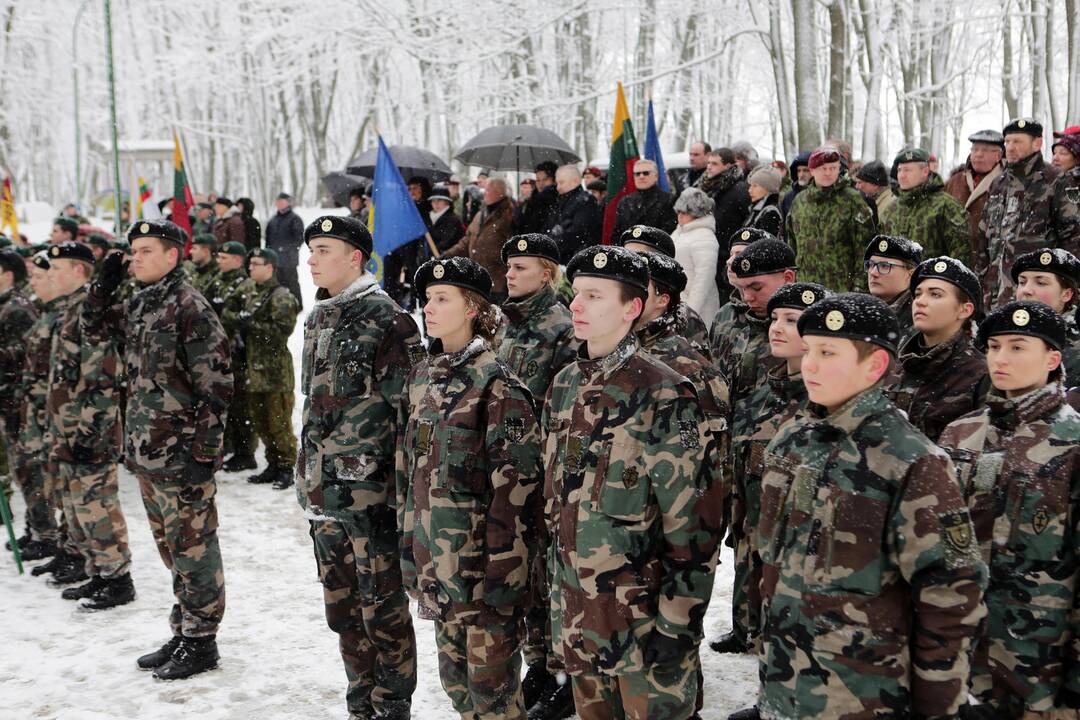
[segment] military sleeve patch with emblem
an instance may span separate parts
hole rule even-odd
[[[949,568],[961,567],[971,563],[976,554],[977,547],[970,518],[967,510],[959,510],[939,515],[939,520],[946,563]]]
[[[680,441],[683,448],[689,450],[698,449],[701,447],[697,425],[693,421],[685,420],[680,420],[678,424],[679,425]]]
[[[524,418],[516,417],[509,417],[504,420],[505,431],[508,438],[515,443],[519,443],[524,439],[526,430]]]

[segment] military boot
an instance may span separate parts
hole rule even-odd
[[[254,484],[267,484],[275,481],[276,479],[277,468],[269,464],[263,471],[254,475],[248,477],[247,482]]]
[[[67,561],[68,556],[60,550],[56,548],[55,553],[50,561],[41,565],[34,567],[31,571],[32,576],[37,576],[54,573],[59,569],[64,566]]]
[[[723,635],[709,644],[710,648],[715,652],[725,654],[739,654],[747,652],[749,646],[746,638],[741,636],[735,632],[730,632]]]
[[[538,700],[528,711],[528,720],[561,720],[573,716],[575,712],[575,707],[570,680],[566,677],[566,682],[560,685],[556,679],[553,689],[541,696]]]
[[[67,562],[53,573],[53,577],[47,581],[49,585],[57,587],[83,581],[88,579],[85,569],[85,560],[80,556],[67,555]]]
[[[727,720],[760,720],[760,715],[757,706],[743,709],[729,715]]]
[[[80,604],[80,608],[91,611],[104,610],[131,602],[135,599],[135,591],[130,573],[124,573],[123,575],[103,580],[97,589],[82,600]]]
[[[154,677],[163,680],[183,679],[217,667],[219,655],[214,635],[204,637],[182,637],[179,643],[166,663],[154,670]]]
[[[222,468],[226,472],[238,472],[257,468],[257,463],[253,455],[249,454],[240,454],[235,454],[225,462]]]
[[[26,533],[18,538],[17,537],[16,544],[20,550],[24,549],[29,542],[31,542],[31,537],[29,533]],[[12,544],[10,540],[5,542],[5,549],[8,551],[12,551]]]
[[[547,670],[545,661],[540,661],[529,665],[527,672],[521,683],[522,694],[525,708],[531,708],[543,695],[554,691],[558,680]]]
[[[31,540],[25,546],[21,548],[21,558],[25,561],[35,561],[56,555],[56,547],[54,543],[38,540]]]
[[[139,657],[137,661],[138,668],[144,670],[153,670],[167,663],[182,639],[178,636],[174,636],[161,647],[157,650]]]
[[[64,589],[61,594],[62,599],[69,600],[79,600],[83,598],[88,597],[100,587],[105,580],[99,576],[94,576],[87,582],[81,585]]]
[[[293,468],[289,467],[290,468],[278,468],[276,476],[272,487],[277,490],[283,490],[291,487],[294,483],[293,477],[294,473]]]

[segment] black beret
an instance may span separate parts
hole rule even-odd
[[[43,250],[32,255],[32,261],[36,268],[44,270],[50,269],[51,265],[49,261],[47,252]]]
[[[1058,248],[1042,248],[1031,252],[1025,253],[1017,257],[1011,269],[1011,276],[1014,284],[1018,284],[1020,273],[1027,271],[1049,272],[1066,279],[1076,287],[1080,287],[1080,260],[1068,251]]]
[[[144,219],[132,224],[128,233],[128,243],[140,237],[156,237],[182,246],[186,244],[187,234],[183,229],[169,220],[161,219]]]
[[[204,245],[212,247],[216,246],[217,240],[213,234],[207,233],[202,233],[194,237],[193,242],[194,245]]]
[[[501,250],[501,256],[503,264],[507,263],[509,257],[536,257],[548,259],[556,264],[560,264],[559,250],[555,241],[549,236],[539,233],[529,233],[514,236],[504,243]]]
[[[639,243],[651,247],[669,257],[675,257],[675,249],[674,242],[669,234],[660,229],[644,225],[635,225],[623,232],[617,244],[624,247],[629,243]]]
[[[1028,300],[1010,302],[992,312],[979,324],[976,345],[981,351],[986,352],[988,338],[999,335],[1023,335],[1041,338],[1055,349],[1060,350],[1065,346],[1067,333],[1065,319],[1051,308],[1043,303]]]
[[[60,243],[52,245],[48,250],[48,256],[50,260],[69,259],[83,261],[93,264],[95,260],[93,253],[89,246],[79,242],[69,241],[65,241]]]
[[[797,268],[795,253],[788,244],[775,238],[754,241],[738,254],[732,264],[732,269],[737,277],[742,278],[771,274]]]
[[[778,240],[776,236],[764,230],[751,227],[743,227],[733,233],[729,238],[729,248],[736,244],[740,244],[748,245],[760,240],[768,239],[773,240]]]
[[[864,261],[868,261],[872,255],[902,260],[917,265],[922,261],[922,245],[903,237],[886,235],[877,235],[868,244],[864,253]]]
[[[675,259],[656,252],[645,252],[640,254],[646,259],[650,278],[658,288],[680,293],[684,291],[688,280],[683,268]]]
[[[1003,130],[1003,135],[1019,133],[1029,134],[1034,137],[1042,137],[1043,131],[1042,124],[1030,117],[1025,118],[1018,118],[1011,121]]]
[[[26,258],[30,257],[40,249],[35,246],[31,246],[17,245],[13,248],[21,257]]]
[[[426,288],[430,285],[452,285],[479,293],[486,299],[490,299],[492,280],[487,270],[473,260],[463,257],[453,257],[444,259],[431,259],[420,266],[414,276],[414,286],[420,302],[424,302]]]
[[[544,172],[550,177],[554,177],[558,167],[555,162],[549,160],[547,161],[542,161],[535,166],[535,172]]]
[[[929,278],[939,278],[955,286],[964,292],[975,307],[975,318],[980,317],[982,312],[982,288],[978,276],[959,260],[946,256],[940,256],[925,260],[917,266],[910,280],[909,288],[913,296],[920,282]]]
[[[326,215],[318,218],[308,225],[305,230],[304,237],[305,244],[310,245],[310,241],[317,237],[328,237],[340,240],[360,250],[364,253],[365,258],[370,258],[372,254],[373,244],[372,236],[366,226],[357,219],[349,216],[336,216]]]
[[[775,308],[785,308],[804,311],[810,306],[833,294],[819,283],[797,282],[783,285],[772,294],[767,305],[767,314],[770,315]]]
[[[896,316],[884,302],[875,296],[861,293],[843,293],[828,297],[814,304],[801,315],[797,324],[799,334],[804,337],[812,335],[837,337],[875,344],[895,354],[896,344],[900,338],[900,329]]]
[[[996,130],[988,129],[978,131],[967,138],[969,142],[976,143],[980,143],[994,145],[999,147],[1003,146],[1004,140],[1003,134]]]
[[[0,251],[0,270],[12,272],[17,283],[22,281],[26,278],[27,272],[24,258],[15,250],[6,248]]]
[[[220,204],[227,207],[231,207],[234,203],[228,198],[224,196],[218,196],[214,202],[214,204]]]
[[[70,217],[60,216],[54,220],[54,225],[58,226],[63,230],[67,231],[71,234],[73,238],[77,237],[79,229],[79,223]]]
[[[605,278],[636,286],[647,291],[649,277],[648,264],[641,254],[630,251],[622,247],[596,245],[584,249],[575,254],[567,266],[567,277],[571,283],[576,276]]]

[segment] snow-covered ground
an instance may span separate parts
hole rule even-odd
[[[90,720],[198,718],[202,720],[292,720],[299,717],[319,720],[345,717],[344,692],[346,682],[334,634],[326,627],[311,542],[293,492],[245,483],[246,474],[218,474],[219,535],[226,576],[227,608],[218,638],[222,658],[220,668],[185,681],[161,682],[135,668],[135,657],[156,648],[169,637],[167,614],[173,600],[169,575],[156,552],[134,478],[125,470],[120,470],[121,498],[128,524],[137,597],[133,603],[103,613],[83,613],[40,578],[17,574],[11,553],[0,552],[0,719]],[[756,664],[749,656],[720,656],[705,648],[703,652],[705,687],[704,719],[717,720],[752,703],[756,686]],[[418,647],[418,687],[413,699],[413,717],[424,720],[457,719],[439,682],[433,623],[415,619]],[[724,548],[706,624],[710,636],[730,627],[731,553]],[[302,337],[302,320],[289,342],[298,368]],[[311,306],[314,290],[302,264],[300,274],[307,308]],[[27,234],[35,241],[46,239],[47,227],[30,227]],[[23,505],[17,492],[14,509],[20,529]],[[299,430],[301,398],[299,394],[293,424]],[[301,210],[306,222],[324,211]]]

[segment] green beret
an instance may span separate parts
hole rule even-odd
[[[213,234],[207,233],[202,233],[194,237],[193,244],[214,247],[217,242],[216,238]]]
[[[929,163],[929,153],[925,150],[921,148],[909,148],[901,151],[894,159],[894,164],[897,165],[912,162]]]
[[[261,258],[267,260],[272,265],[276,267],[279,261],[279,256],[277,252],[270,248],[255,248],[249,252],[248,257],[251,258]]]
[[[54,225],[58,226],[71,234],[73,238],[77,237],[79,229],[79,223],[75,220],[71,218],[62,216],[56,218],[54,221]]]
[[[219,250],[219,254],[237,255],[246,258],[248,254],[247,249],[242,243],[235,241],[231,241],[223,244]]]

